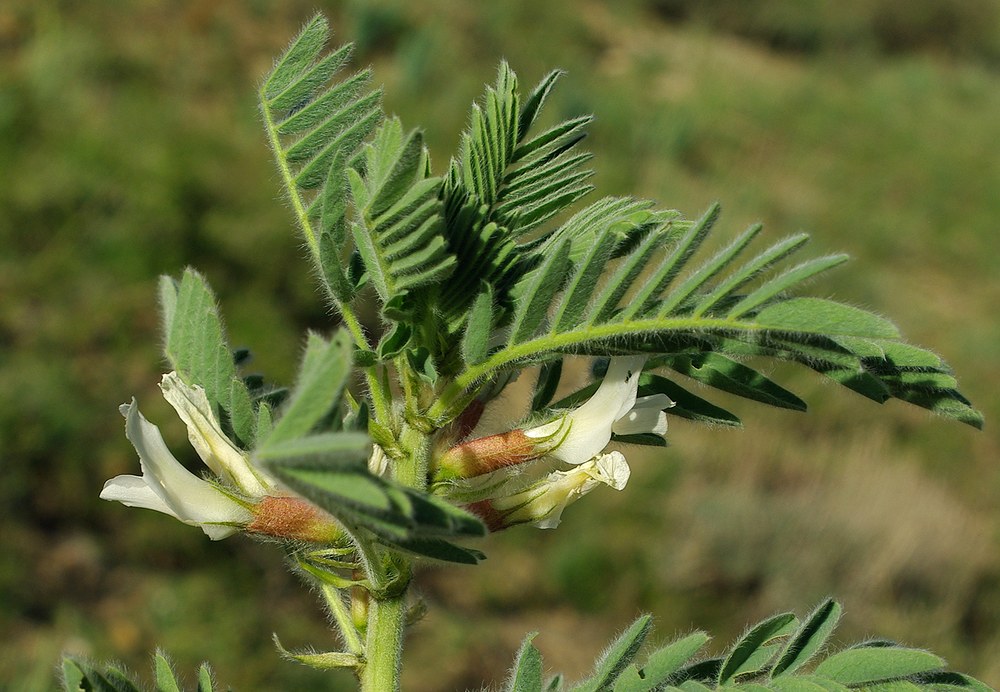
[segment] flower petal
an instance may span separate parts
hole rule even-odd
[[[232,483],[248,495],[257,497],[266,495],[271,490],[262,473],[250,464],[248,456],[238,449],[222,431],[215,417],[203,388],[199,386],[189,386],[182,381],[175,371],[163,376],[160,386],[164,397],[174,408],[187,427],[189,440],[207,466],[218,476]]]
[[[630,477],[630,469],[623,454],[614,451],[599,457],[595,461],[594,468],[591,473],[592,477],[614,489],[620,491],[625,488]]]
[[[371,454],[368,460],[368,467],[370,472],[376,476],[383,477],[388,474],[389,466],[389,460],[382,447],[377,444],[373,444]]]
[[[200,526],[211,539],[218,540],[234,533],[238,526],[248,523],[252,518],[251,512],[212,484],[194,475],[180,464],[169,451],[158,428],[143,417],[134,400],[120,409],[126,419],[126,435],[139,454],[142,476],[119,476],[108,481],[101,493],[102,499],[119,501],[128,506],[150,509],[170,515],[187,524]]]
[[[591,398],[586,402],[560,419],[526,431],[525,435],[536,438],[553,436],[564,425],[568,426],[564,436],[548,454],[569,464],[582,464],[596,457],[610,442],[613,424],[631,411],[636,402],[638,383],[645,356],[612,358],[603,381]]]
[[[669,397],[663,394],[657,394],[637,399],[632,409],[624,416],[618,419],[611,428],[615,434],[622,435],[645,434],[651,433],[662,436],[667,433],[667,419],[663,409],[669,408],[675,405]]]
[[[154,491],[143,477],[131,475],[120,475],[106,481],[99,498],[110,501],[117,501],[127,506],[148,509],[164,513],[174,517],[179,518],[165,501]]]
[[[602,484],[620,490],[624,488],[630,475],[630,470],[624,456],[618,452],[612,452],[565,471],[556,471],[520,493],[506,497],[495,498],[489,503],[496,528],[526,523],[532,524],[540,528],[554,528],[560,524],[562,511],[570,504]]]

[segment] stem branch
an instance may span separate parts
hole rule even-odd
[[[322,584],[321,588],[325,600],[335,620],[344,639],[345,644],[350,652],[362,657],[364,653],[364,645],[355,626],[349,610],[341,597],[339,590],[328,584]]]

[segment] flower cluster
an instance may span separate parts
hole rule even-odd
[[[622,453],[604,451],[614,435],[667,434],[665,409],[674,404],[666,395],[636,396],[644,357],[611,358],[605,377],[591,398],[578,407],[534,426],[518,427],[507,432],[460,442],[435,457],[432,470],[434,491],[459,504],[468,505],[493,531],[521,523],[549,529],[558,525],[565,506],[602,485],[623,490],[631,473]],[[285,490],[253,463],[252,457],[224,434],[203,388],[186,384],[176,372],[163,376],[160,389],[187,427],[189,440],[211,473],[206,479],[187,470],[168,449],[158,428],[141,415],[135,400],[119,408],[126,421],[126,434],[138,453],[142,476],[120,475],[106,482],[100,498],[165,513],[187,524],[199,527],[214,541],[238,532],[319,543],[334,542],[345,534],[332,516]],[[369,465],[375,475],[385,474],[388,458],[376,444]],[[555,468],[560,462],[571,468]]]
[[[452,447],[436,459],[435,476],[437,491],[457,501],[463,501],[494,530],[518,524],[530,524],[543,528],[556,527],[566,506],[602,484],[620,490],[624,488],[630,475],[628,464],[620,452],[602,453],[614,435],[654,434],[663,437],[667,431],[665,410],[675,404],[664,394],[638,397],[639,380],[645,357],[612,357],[603,381],[591,398],[577,408],[538,425],[465,441]],[[554,470],[538,478],[536,471],[550,466],[527,463],[546,460],[573,465],[569,470]]]

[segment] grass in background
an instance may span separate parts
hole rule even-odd
[[[550,118],[596,112],[591,140],[600,194],[644,194],[695,216],[713,199],[724,201],[723,223],[734,231],[761,219],[771,239],[805,228],[819,251],[848,250],[856,259],[821,284],[830,294],[890,314],[909,338],[943,353],[988,421],[982,434],[895,405],[883,409],[790,370],[775,374],[807,396],[816,418],[733,403],[748,427],[741,433],[675,424],[671,450],[638,461],[627,492],[599,494],[570,511],[558,532],[514,531],[487,539],[488,561],[477,569],[430,570],[421,578],[431,614],[411,633],[407,689],[435,691],[499,679],[524,633],[537,628],[547,662],[580,675],[612,633],[642,609],[656,613],[663,636],[703,627],[725,642],[746,624],[776,609],[805,610],[831,592],[846,604],[845,639],[878,633],[932,649],[996,687],[1000,681],[1000,584],[997,440],[1000,322],[994,234],[1000,214],[1000,82],[996,1],[919,3],[944,8],[954,30],[928,32],[920,13],[892,13],[893,3],[852,3],[836,16],[792,10],[798,3],[762,2],[754,15],[736,13],[727,2],[514,2],[479,4],[427,1],[322,3],[340,40],[353,40],[386,89],[386,109],[425,129],[439,171],[454,148],[469,105],[506,56],[527,87],[554,65],[570,70],[552,99]],[[148,3],[72,7],[15,0],[0,8],[0,410],[0,599],[0,682],[19,689],[50,689],[56,657],[64,648],[145,668],[158,642],[188,671],[207,655],[223,681],[239,689],[292,689],[318,684],[316,673],[277,661],[268,637],[274,629],[288,647],[331,642],[309,596],[281,568],[272,549],[238,540],[218,544],[152,513],[128,513],[96,499],[103,480],[135,465],[115,407],[134,393],[179,453],[184,433],[159,395],[155,277],[195,263],[217,287],[233,341],[253,348],[258,368],[276,381],[291,377],[304,326],[330,327],[282,202],[255,113],[253,86],[316,3],[184,2],[165,10]],[[653,530],[656,547],[644,550],[638,538]]]

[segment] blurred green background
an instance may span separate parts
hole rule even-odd
[[[0,646],[0,689],[51,690],[61,651],[119,660],[144,672],[158,643],[189,673],[207,656],[223,681],[237,689],[351,689],[349,676],[328,678],[276,658],[270,639],[276,631],[286,646],[336,647],[312,596],[285,572],[277,549],[237,538],[213,545],[200,532],[158,515],[98,501],[104,479],[138,468],[115,407],[135,394],[180,457],[194,461],[179,422],[157,395],[160,360],[155,278],[195,264],[218,290],[233,342],[254,349],[257,369],[278,382],[290,380],[306,328],[330,329],[257,122],[255,83],[303,22],[317,9],[328,15],[340,41],[356,40],[358,64],[371,64],[386,89],[386,109],[425,129],[439,172],[455,146],[470,104],[506,56],[527,88],[554,66],[569,70],[548,106],[551,120],[590,111],[599,193],[645,195],[693,216],[719,198],[729,234],[760,219],[772,240],[802,228],[812,232],[814,253],[845,250],[856,259],[810,290],[890,315],[912,341],[938,350],[958,371],[966,393],[988,418],[983,434],[893,402],[883,408],[791,368],[772,373],[811,402],[810,416],[717,399],[744,417],[746,431],[712,430],[676,423],[667,452],[635,456],[631,486],[621,494],[605,491],[570,509],[558,531],[512,530],[483,542],[490,559],[477,568],[427,569],[418,581],[431,612],[409,635],[406,690],[473,689],[501,677],[523,635],[532,629],[550,667],[579,677],[612,634],[642,610],[655,613],[661,638],[705,627],[723,644],[755,619],[782,608],[804,612],[829,593],[846,604],[842,642],[877,634],[932,649],[994,686],[1000,686],[1000,445],[993,426],[1000,417],[1000,286],[996,237],[1000,220],[1000,4],[997,0],[632,0],[608,4],[589,0],[367,2],[207,0],[89,2],[6,0],[0,7]]]

